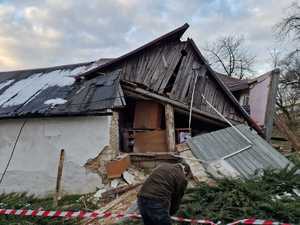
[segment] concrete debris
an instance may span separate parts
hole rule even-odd
[[[127,171],[134,176],[135,181],[138,182],[142,182],[146,179],[147,175],[141,168],[134,168],[132,167],[127,170]]]
[[[119,184],[121,181],[120,179],[116,179],[112,180],[110,185],[112,188],[116,188]]]
[[[122,211],[131,213],[136,212],[137,208],[136,199],[137,201],[137,194],[140,186],[155,167],[162,163],[176,163],[180,161],[184,158],[191,168],[194,181],[189,183],[194,187],[195,183],[204,182],[211,184],[214,183],[213,181],[206,172],[200,161],[195,157],[187,144],[179,144],[176,148],[181,150],[177,152],[178,156],[173,153],[141,153],[125,154],[118,157],[105,163],[106,172],[109,180],[106,186],[99,190],[89,200],[99,206],[99,212],[107,212],[105,211],[117,212]],[[114,220],[109,219],[103,220],[92,220],[85,224],[113,224]]]
[[[85,168],[89,171],[100,174],[102,176],[106,173],[105,168],[105,164],[110,161],[111,161],[112,157],[111,156],[112,149],[109,145],[105,145],[100,151],[100,152],[95,158],[91,158],[87,160],[87,161],[84,165]]]
[[[188,165],[190,166],[191,170],[192,176],[195,182],[198,183],[204,182],[208,183],[210,179],[208,174],[207,174],[205,169],[203,165],[200,163],[187,146],[183,152],[182,150],[179,154],[179,156],[183,158]],[[182,147],[182,144],[180,144],[180,147]]]
[[[104,187],[103,189],[98,190],[94,195],[95,198],[101,198],[103,193],[107,191]]]
[[[124,171],[122,175],[123,179],[129,184],[134,184],[135,182],[135,176],[128,172],[129,171]]]

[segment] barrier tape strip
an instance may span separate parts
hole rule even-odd
[[[54,211],[36,210],[18,209],[20,210],[10,209],[0,209],[0,215],[8,215],[23,216],[44,217],[64,217],[69,219],[74,218],[84,219],[85,218],[95,219],[98,218],[98,219],[103,218],[114,218],[118,219],[123,218],[129,218],[136,219],[141,218],[141,215],[133,213],[128,214],[120,213],[116,213],[114,214],[110,212],[100,213],[94,212],[76,211],[78,212],[70,211]],[[211,221],[207,220],[185,219],[187,218],[177,217],[171,217],[173,220],[181,222],[189,222],[193,224],[202,224],[217,225]]]
[[[58,211],[60,210],[54,211],[40,210],[18,209],[20,210],[12,209],[0,209],[0,215],[9,215],[22,216],[45,217],[62,217],[70,219],[73,218],[77,218],[82,219],[87,218],[94,219],[99,218],[97,219],[104,218],[114,218],[118,219],[123,218],[129,218],[136,219],[141,218],[141,215],[133,213],[128,214],[120,213],[113,213],[109,212],[101,213],[96,212],[74,211]],[[292,225],[292,224],[276,222],[270,220],[248,219],[242,219],[244,220],[239,220],[227,225],[247,224],[245,225]],[[190,219],[179,217],[171,217],[172,220],[180,222],[188,222],[192,224],[201,224],[218,225],[213,222],[209,220]]]
[[[247,224],[245,225],[291,225],[293,224],[285,223],[276,222],[269,220],[252,219],[242,219],[244,220],[239,220],[229,224],[227,225]]]

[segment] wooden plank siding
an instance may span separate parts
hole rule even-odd
[[[209,74],[210,72],[204,62],[203,62],[197,57],[192,45],[189,42],[174,41],[170,42],[163,42],[150,49],[148,49],[133,57],[130,57],[122,62],[120,66],[122,72],[121,79],[127,81],[134,83],[143,88],[159,94],[168,95],[171,99],[179,101],[188,105],[190,104],[195,79],[197,76],[197,81],[195,87],[194,101],[193,106],[201,111],[212,114],[215,116],[218,115],[202,100],[202,95],[220,111],[225,116],[229,119],[240,122],[244,121],[243,117],[234,106],[229,98]],[[170,82],[172,76],[175,77],[170,93],[166,93],[165,89]]]
[[[139,84],[154,92],[163,93],[164,90],[168,82],[174,71],[176,66],[180,59],[181,55],[181,50],[185,49],[186,43],[184,42],[172,42],[166,45],[160,45],[155,48],[148,50],[137,56],[124,61],[121,66],[122,70],[122,80],[128,81]]]

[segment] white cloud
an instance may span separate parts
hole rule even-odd
[[[188,35],[194,39],[199,46],[204,46],[206,42],[214,40],[222,35],[235,34],[242,34],[247,38],[249,49],[258,56],[257,69],[261,71],[267,69],[268,49],[273,48],[276,44],[272,28],[282,17],[285,9],[290,5],[293,0],[278,1],[274,0],[246,0],[242,1],[234,0],[172,0],[160,1],[116,0],[108,1],[100,0],[78,1],[66,0],[62,1],[54,0],[43,0],[39,1],[27,0],[11,0],[0,4],[0,70],[47,66],[93,60],[102,57],[116,57],[145,43],[170,30],[187,22],[191,25]]]

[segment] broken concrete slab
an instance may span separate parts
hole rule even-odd
[[[186,149],[185,151],[179,153],[179,157],[183,158],[185,162],[189,165],[191,170],[192,176],[196,183],[207,182],[205,183],[209,182],[210,179],[208,174],[207,174],[205,169],[203,165],[199,162],[190,149]]]
[[[124,171],[122,175],[123,179],[129,184],[133,184],[136,183],[135,176],[127,171]]]
[[[116,188],[120,183],[121,182],[120,179],[116,179],[112,180],[110,185],[112,188]]]

